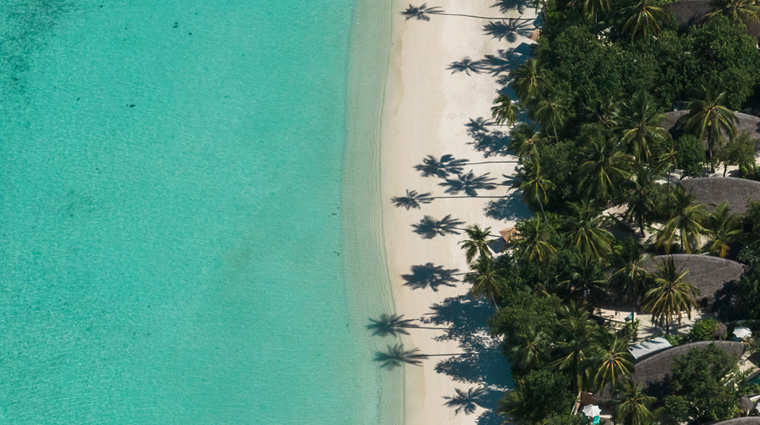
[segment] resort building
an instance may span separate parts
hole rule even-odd
[[[710,0],[683,0],[664,5],[663,8],[669,11],[679,24],[679,31],[685,32],[691,26],[697,25],[704,22],[706,14],[714,10]],[[760,39],[760,23],[754,22],[747,23],[747,33],[759,39]]]
[[[675,254],[669,255],[656,256],[644,262],[642,267],[651,273],[657,272],[657,264],[665,261],[668,257],[672,257],[676,268],[689,272],[685,279],[700,290],[701,296],[699,303],[701,308],[709,307],[714,301],[716,293],[722,289],[728,284],[739,280],[744,271],[744,265],[735,261],[713,256],[688,254]]]
[[[704,348],[713,343],[738,359],[741,358],[745,351],[745,345],[739,342],[725,341],[700,341],[669,348],[658,352],[644,358],[635,363],[635,371],[632,376],[635,382],[644,382],[645,387],[655,383],[663,381],[670,372],[673,364],[676,357],[685,355],[693,348]]]
[[[744,213],[750,200],[760,200],[760,181],[731,177],[702,177],[682,180],[678,183],[687,191],[696,196],[698,203],[708,204],[707,207],[710,211],[715,209],[714,205],[726,202],[728,202],[731,213]]]
[[[737,132],[740,133],[746,131],[750,133],[751,137],[760,140],[760,118],[755,116],[738,112],[734,112],[738,120],[737,125]],[[678,111],[666,112],[667,119],[662,125],[673,137],[675,139],[679,138],[684,132],[683,127],[683,123],[678,121],[684,116],[690,112],[687,110],[682,110]],[[687,0],[687,3],[694,3],[692,2]],[[683,1],[677,3],[686,3]]]

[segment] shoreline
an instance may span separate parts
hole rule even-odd
[[[469,120],[481,117],[490,119],[490,108],[499,86],[490,73],[451,73],[447,66],[466,57],[476,60],[531,41],[517,34],[513,42],[491,38],[482,31],[488,20],[456,16],[430,15],[430,21],[406,19],[399,13],[407,7],[408,1],[393,0],[392,23],[392,45],[382,117],[381,178],[382,227],[396,311],[407,319],[427,318],[440,327],[462,328],[454,312],[474,312],[483,328],[492,306],[472,300],[469,284],[461,282],[461,274],[469,269],[458,243],[465,238],[463,232],[425,239],[410,227],[427,215],[439,220],[448,215],[464,222],[459,228],[475,224],[491,228],[492,235],[513,224],[519,215],[516,205],[523,202],[520,198],[506,206],[515,209],[514,217],[486,217],[485,209],[491,198],[462,198],[438,199],[417,209],[396,208],[389,200],[394,196],[403,196],[406,190],[415,190],[420,193],[431,192],[433,196],[445,196],[439,177],[423,177],[413,167],[429,154],[438,158],[447,153],[474,163],[464,168],[465,173],[471,169],[478,175],[489,173],[497,185],[502,182],[501,174],[511,175],[516,164],[503,164],[514,157],[485,157],[468,144],[472,140],[465,125]],[[468,370],[467,356],[431,357],[420,367],[409,365],[405,366],[405,425],[501,423],[490,410],[478,407],[474,414],[455,413],[456,407],[445,407],[446,398],[473,388],[486,390],[489,405],[494,405],[512,383],[507,360],[501,354],[500,342],[489,339],[486,329],[476,328],[468,335],[483,340],[480,353],[452,331],[411,329],[402,339],[405,349],[419,348],[422,354],[435,355],[469,352],[477,363],[493,366],[491,372],[481,376]],[[491,1],[466,2],[461,0],[443,0],[429,6],[440,6],[445,12],[482,16],[499,16]],[[435,286],[411,286],[409,277],[429,264],[451,272],[451,278],[459,281]],[[479,196],[503,196],[510,189],[499,184],[496,189],[479,191]],[[526,7],[521,15],[515,8],[503,17],[535,17],[535,10]],[[486,357],[494,352],[499,356]]]
[[[374,336],[366,327],[370,319],[385,313],[393,314],[395,310],[383,239],[380,188],[380,128],[386,76],[390,53],[391,17],[390,1],[356,0],[350,33],[346,101],[346,128],[342,190],[344,254],[344,270],[352,332],[357,337],[356,346],[362,350],[362,361],[370,364],[368,376],[356,377],[357,386],[365,387],[369,383],[373,383],[376,391],[367,395],[367,403],[376,402],[376,407],[370,415],[356,418],[357,423],[385,425],[400,425],[404,423],[403,415],[405,398],[403,369],[389,370],[378,368],[373,354],[386,348],[388,340]]]

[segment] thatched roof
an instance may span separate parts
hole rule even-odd
[[[510,239],[516,238],[517,236],[517,231],[515,227],[510,227],[499,231],[500,236],[501,235],[505,242],[510,242]]]
[[[731,419],[712,423],[711,425],[760,425],[760,416],[751,416],[749,417],[744,417]]]
[[[691,26],[699,24],[704,22],[704,16],[713,10],[710,0],[684,0],[664,5],[663,8],[669,11],[675,18],[678,23],[680,31],[686,31]],[[760,39],[760,23],[749,23],[747,26],[747,33]]]
[[[677,357],[686,355],[690,349],[695,348],[703,349],[713,343],[738,359],[743,355],[745,347],[742,343],[729,341],[702,341],[688,344],[686,344],[674,347],[658,352],[639,361],[635,365],[636,370],[632,376],[635,382],[644,382],[646,386],[653,383],[663,381],[670,372],[675,359]]]
[[[760,181],[730,177],[703,177],[705,178],[683,179],[679,183],[686,191],[695,195],[698,202],[708,204],[713,203],[718,204],[728,201],[731,213],[745,213],[749,200],[760,200]],[[708,210],[714,210],[714,207],[708,206]]]
[[[722,258],[704,255],[680,254],[672,255],[676,269],[682,269],[690,271],[685,278],[685,280],[701,290],[701,296],[713,300],[717,291],[721,289],[730,282],[737,281],[743,273],[745,267],[740,263]],[[663,262],[670,256],[664,255],[662,256],[656,256],[644,262],[642,266],[650,273],[654,273],[658,271],[656,262]]]
[[[735,112],[738,122],[737,128],[738,132],[748,131],[753,138],[760,140],[760,118],[755,116],[738,112]],[[683,125],[677,121],[689,112],[688,110],[683,110],[679,111],[666,112],[667,120],[661,125],[670,132],[673,137],[677,139],[683,134]],[[689,3],[697,3],[692,1],[685,1]],[[685,3],[683,1],[677,3]]]

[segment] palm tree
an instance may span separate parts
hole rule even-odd
[[[623,27],[623,33],[629,33],[632,39],[638,34],[645,40],[650,33],[654,35],[660,35],[661,29],[658,21],[664,21],[669,15],[668,11],[660,7],[655,6],[651,0],[642,0],[637,4],[629,7],[625,9],[626,13],[630,14]]]
[[[661,125],[668,117],[660,111],[652,98],[642,91],[634,95],[630,103],[624,103],[624,127],[622,141],[628,148],[628,152],[633,155],[640,164],[647,162],[652,155],[652,150],[669,138],[669,133]]]
[[[527,159],[529,160],[534,157],[538,157],[538,147],[543,138],[542,138],[540,133],[536,131],[532,126],[527,123],[521,123],[510,131],[510,136],[511,140],[509,146],[509,150],[514,151],[517,157],[521,159]]]
[[[491,108],[492,116],[498,125],[502,125],[505,123],[510,126],[516,122],[517,118],[516,114],[519,110],[518,105],[512,102],[508,95],[504,94],[499,94],[499,96],[495,99],[493,108]]]
[[[509,352],[509,359],[512,364],[523,370],[530,369],[536,369],[541,367],[543,363],[542,358],[550,346],[550,341],[543,332],[537,330],[531,326],[526,332],[518,334],[515,342],[512,346]]]
[[[433,176],[445,179],[451,174],[459,174],[464,170],[461,168],[469,162],[465,159],[457,159],[449,154],[441,156],[440,160],[436,159],[434,156],[430,155],[423,159],[423,163],[414,166],[415,169],[422,172],[422,177],[429,177]]]
[[[686,192],[680,185],[675,187],[669,201],[670,202],[669,213],[670,217],[663,227],[658,233],[656,241],[656,247],[663,247],[666,253],[670,252],[672,245],[676,239],[676,232],[678,232],[678,239],[682,248],[686,253],[691,254],[693,250],[699,250],[699,242],[701,235],[706,233],[705,228],[701,225],[707,217],[708,213],[704,204],[695,204],[696,198],[693,194]]]
[[[503,277],[503,270],[496,268],[491,258],[481,256],[476,263],[470,266],[472,272],[467,275],[465,280],[473,284],[472,290],[473,296],[477,298],[484,296],[492,301],[495,307],[498,309],[497,298],[501,296],[501,289]]]
[[[605,12],[609,13],[611,9],[611,0],[572,0],[569,4],[574,8],[579,1],[582,10],[584,15],[587,19],[594,18],[595,22],[598,21],[598,16],[600,12]]]
[[[691,100],[688,105],[689,113],[680,118],[685,122],[684,130],[694,135],[700,140],[707,139],[709,155],[712,158],[714,150],[724,144],[724,132],[731,138],[736,137],[737,131],[736,125],[738,120],[733,111],[723,106],[726,96],[726,91],[716,95],[712,90],[702,87],[702,94],[701,98]],[[711,172],[714,172],[714,166],[711,160]]]
[[[705,226],[708,236],[712,242],[709,249],[712,254],[719,253],[720,258],[725,258],[728,254],[731,244],[735,242],[743,233],[741,228],[744,217],[742,214],[730,214],[728,202],[723,202],[717,206],[715,212],[708,217]]]
[[[594,98],[587,104],[584,103],[584,109],[587,122],[588,122],[600,125],[604,128],[612,128],[617,126],[619,121],[620,103],[612,96],[601,98]]]
[[[549,180],[544,178],[541,169],[540,163],[536,157],[532,157],[528,163],[522,165],[517,171],[517,178],[512,187],[519,187],[523,194],[523,198],[526,203],[530,204],[535,200],[539,205],[542,217],[546,222],[546,217],[543,204],[548,200],[547,194],[547,190],[552,190],[556,186]]]
[[[545,80],[544,73],[539,64],[538,60],[531,58],[509,73],[512,80],[512,85],[517,95],[523,103],[527,103],[529,99],[535,96],[539,93],[539,88],[544,84]]]
[[[485,387],[473,387],[465,391],[455,388],[456,396],[446,396],[442,397],[448,401],[443,404],[448,407],[458,407],[454,410],[456,415],[461,411],[468,415],[474,413],[478,406],[483,407],[488,406],[487,396],[488,392]]]
[[[606,294],[605,289],[606,283],[602,260],[587,253],[586,254],[574,255],[570,272],[569,279],[560,283],[562,286],[566,287],[569,293],[568,298],[584,303],[592,299],[598,299],[602,297]]]
[[[649,274],[643,267],[643,263],[649,258],[644,255],[644,250],[642,246],[637,243],[635,239],[630,237],[623,240],[620,249],[616,255],[616,269],[613,273],[609,281],[611,290],[617,300],[622,301],[634,302],[638,306],[640,299],[646,291],[646,284]]]
[[[434,198],[430,197],[431,193],[424,193],[420,194],[413,190],[406,190],[406,196],[398,197],[392,197],[391,200],[395,205],[397,207],[404,207],[408,210],[411,208],[421,208],[421,204],[430,204]]]
[[[558,127],[563,125],[567,115],[567,107],[564,101],[552,95],[546,95],[548,96],[539,97],[535,106],[529,110],[533,118],[537,119],[545,129],[551,128],[554,133],[556,142],[559,143],[558,132]]]
[[[545,410],[533,404],[529,398],[524,395],[522,391],[512,390],[507,392],[503,398],[498,401],[499,407],[497,410],[498,415],[510,416],[510,421],[503,423],[509,423],[513,422],[518,424],[533,425],[537,425],[545,423],[540,419],[546,416]]]
[[[645,229],[653,217],[661,200],[662,194],[662,188],[648,167],[640,167],[635,174],[635,178],[627,181],[625,190],[622,195],[622,199],[625,203],[627,208],[624,214],[625,219],[631,221],[635,218],[641,236],[644,237],[645,233]]]
[[[669,197],[670,191],[671,172],[674,165],[677,165],[677,157],[678,153],[675,148],[675,144],[670,137],[667,144],[661,147],[661,150],[657,158],[657,166],[655,170],[655,174],[659,174],[663,171],[667,171],[667,193]]]
[[[569,243],[580,252],[591,255],[594,258],[604,258],[612,252],[612,245],[614,238],[610,232],[599,227],[605,223],[605,218],[598,213],[586,199],[579,203],[570,203],[571,213],[567,218],[565,224]]]
[[[608,332],[605,328],[601,328],[598,332],[597,341],[598,348],[593,360],[596,372],[594,379],[597,390],[602,391],[608,384],[614,389],[620,381],[634,372],[633,357],[629,351],[627,345],[628,341]]]
[[[675,317],[680,325],[682,312],[686,311],[688,318],[691,319],[691,309],[697,307],[696,297],[700,295],[700,290],[685,280],[685,276],[690,272],[676,268],[672,255],[666,261],[656,263],[658,270],[655,275],[655,287],[649,290],[645,295],[644,307],[652,313],[652,322],[659,326],[666,325],[666,334],[669,334],[670,324]]]
[[[591,147],[587,149],[587,160],[579,168],[578,174],[582,178],[577,189],[579,193],[585,188],[586,194],[590,198],[599,200],[603,205],[615,194],[618,181],[627,179],[631,176],[628,169],[634,160],[632,156],[615,150],[614,144],[610,141],[594,140]]]
[[[487,226],[485,229],[481,229],[476,225],[465,228],[465,232],[470,239],[459,242],[466,254],[466,260],[468,264],[472,262],[476,255],[490,259],[492,258],[491,250],[488,246],[488,242],[487,238],[489,237],[491,228]]]
[[[521,259],[526,259],[531,262],[536,261],[542,263],[546,261],[558,251],[550,242],[551,237],[555,234],[555,231],[547,221],[543,221],[537,216],[530,219],[517,221],[517,229],[520,237],[517,241],[518,251]]]
[[[457,194],[461,191],[463,191],[469,196],[473,197],[477,196],[477,190],[481,189],[486,190],[491,190],[496,189],[497,186],[491,183],[496,179],[489,177],[490,173],[486,173],[480,176],[475,176],[473,170],[472,170],[465,174],[458,174],[455,179],[447,179],[443,182],[439,183],[439,186],[449,187],[445,191],[445,193],[453,194]]]
[[[708,19],[721,14],[728,17],[731,22],[736,24],[741,23],[745,24],[760,20],[760,4],[758,4],[756,0],[712,0],[711,5],[715,10],[705,15]]]
[[[404,350],[404,345],[400,343],[393,346],[388,346],[387,351],[383,352],[377,351],[375,357],[375,361],[381,362],[381,368],[394,368],[403,365],[404,363],[416,366],[420,366],[422,364],[422,360],[427,359],[429,356],[423,354],[419,354],[420,349],[416,348],[409,350]]]
[[[616,408],[614,416],[614,422],[626,425],[650,425],[655,419],[654,414],[648,409],[657,399],[644,393],[644,381],[634,382],[632,378],[628,378],[622,381],[622,384],[616,392],[619,398],[616,398]]]
[[[366,326],[368,329],[373,330],[373,336],[386,336],[390,335],[395,337],[401,334],[410,335],[406,328],[418,328],[419,326],[414,323],[414,319],[404,319],[402,315],[391,315],[384,313],[380,316],[379,320],[369,319],[372,323]]]
[[[569,306],[564,304],[559,311],[560,319],[559,323],[561,339],[555,343],[564,354],[555,363],[561,370],[570,369],[570,373],[573,378],[572,383],[574,393],[584,388],[584,384],[587,378],[587,363],[594,348],[591,337],[594,333],[597,325],[590,319],[590,313],[585,306],[578,307],[572,301]]]

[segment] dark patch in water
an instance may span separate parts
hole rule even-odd
[[[23,93],[25,77],[33,65],[29,58],[46,45],[46,39],[63,14],[75,10],[74,0],[7,0],[0,3],[0,49],[3,53],[0,57],[0,87],[2,87],[2,94]]]

